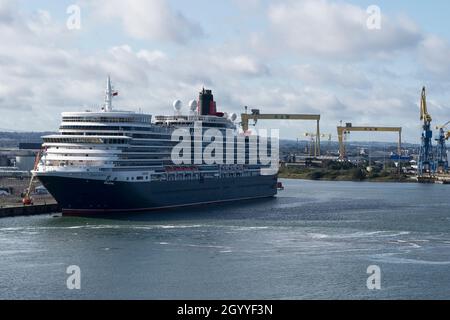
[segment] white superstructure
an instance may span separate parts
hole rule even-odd
[[[236,131],[235,116],[231,119],[223,116],[200,115],[194,110],[197,105],[196,100],[189,102],[190,112],[189,116],[180,114],[181,103],[177,100],[174,104],[176,114],[172,116],[156,116],[153,123],[150,114],[114,110],[112,100],[117,93],[113,91],[109,76],[106,85],[105,100],[101,111],[67,112],[62,113],[62,122],[59,129],[59,134],[44,136],[43,155],[35,173],[41,173],[79,177],[116,181],[142,182],[151,180],[192,179],[215,177],[223,171],[226,175],[247,176],[258,175],[260,167],[246,168],[242,165],[209,166],[204,164],[182,168],[182,173],[176,172],[179,168],[175,168],[171,158],[172,149],[179,141],[171,141],[171,135],[175,128],[194,128],[195,124],[201,122],[204,129],[213,128],[221,130],[230,129]]]

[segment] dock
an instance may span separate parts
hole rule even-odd
[[[417,178],[416,178],[419,183],[425,183],[444,184],[450,184],[450,175],[448,174],[437,174],[435,175],[429,175],[417,176]]]
[[[50,204],[44,204],[25,206],[18,206],[0,207],[0,218],[7,217],[24,216],[28,216],[48,214],[61,212],[59,205],[55,203]]]

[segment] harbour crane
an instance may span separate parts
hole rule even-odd
[[[23,205],[27,206],[29,205],[33,205],[33,199],[31,196],[32,189],[33,183],[35,177],[33,173],[32,173],[28,187],[22,200]],[[34,165],[33,167],[33,171],[36,171],[39,164],[39,162],[43,154],[44,149],[41,149],[36,155]]]
[[[418,165],[418,171],[419,177],[425,173],[431,173],[435,171],[435,166],[433,157],[432,134],[431,126],[432,118],[427,109],[426,90],[424,86],[421,93],[420,110],[420,118],[423,122],[422,129],[421,145],[420,149]]]
[[[351,124],[353,123],[346,123],[346,126],[338,126],[337,129],[339,145],[339,152],[341,161],[346,159],[346,149],[344,141],[347,134],[354,131],[359,132],[398,132],[399,136],[398,145],[398,152],[399,156],[401,155],[402,133],[402,127],[389,127],[367,126],[358,126],[356,127]]]
[[[254,121],[253,125],[257,125],[256,124],[258,120],[307,120],[316,121],[316,135],[317,155],[320,156],[320,120],[321,116],[316,114],[261,114],[259,109],[252,109],[250,114],[247,113],[247,107],[245,107],[246,111],[245,113],[241,114],[241,125],[244,133],[248,131],[249,127],[249,119]]]
[[[436,162],[435,166],[437,172],[441,173],[449,171],[448,170],[448,160],[446,142],[450,137],[450,131],[446,131],[446,128],[449,123],[450,125],[450,121],[448,121],[448,122],[441,126],[437,126],[436,129],[439,130],[438,136],[436,139],[437,143],[436,152]]]

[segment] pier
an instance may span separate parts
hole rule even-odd
[[[25,216],[40,215],[47,214],[56,213],[61,211],[59,205],[55,203],[50,204],[44,204],[25,206],[18,206],[0,207],[0,218],[6,217]]]
[[[437,174],[433,175],[422,175],[417,176],[417,181],[420,183],[427,183],[446,184],[450,184],[450,175],[448,174]]]

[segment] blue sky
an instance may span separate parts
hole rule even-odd
[[[241,113],[244,105],[261,108],[264,112],[321,113],[323,131],[334,134],[339,120],[364,125],[400,125],[404,127],[406,142],[418,142],[420,135],[418,104],[422,84],[428,87],[430,111],[437,124],[450,120],[450,113],[447,107],[450,101],[450,30],[449,26],[450,2],[444,0],[427,2],[399,0],[390,1],[278,0],[217,1],[195,0],[130,0],[24,1],[0,0],[0,36],[3,40],[0,56],[0,109],[4,115],[0,120],[0,129],[31,130],[55,130],[58,126],[60,112],[88,108],[101,104],[104,78],[109,73],[121,93],[115,104],[123,108],[142,109],[151,114],[171,113],[171,102],[177,98],[186,102],[195,97],[202,85],[212,88],[219,105],[224,111]],[[315,128],[312,123],[262,123],[257,127],[280,128],[282,136],[293,139]],[[381,30],[368,30],[365,21],[367,17],[366,8],[376,4],[381,10]],[[67,30],[67,6],[77,4],[81,11],[81,30]],[[368,136],[355,134],[353,140],[368,140]],[[376,140],[394,140],[390,135],[382,135]],[[28,115],[21,123],[13,124],[14,119],[19,118]]]

